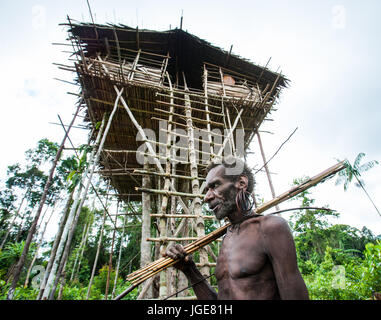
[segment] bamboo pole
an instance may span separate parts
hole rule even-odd
[[[198,179],[198,168],[196,155],[195,148],[194,133],[193,124],[194,119],[192,116],[192,112],[190,100],[187,94],[188,90],[186,81],[184,73],[183,73],[185,92],[184,96],[186,109],[185,110],[189,147],[190,174],[193,179],[191,182],[192,194],[196,195],[200,195],[200,185]],[[202,201],[203,197],[196,196],[194,200],[194,204],[193,211],[196,217],[196,228],[197,236],[201,237],[205,236],[205,228],[204,221],[202,218]],[[200,262],[205,263],[208,259],[207,253],[204,249],[200,251]],[[208,276],[210,272],[209,268],[203,267],[200,272],[205,276]]]
[[[26,288],[28,286],[30,274],[38,255],[40,247],[41,247],[46,230],[51,218],[54,213],[57,202],[56,202],[53,207],[53,208],[49,217],[45,223],[44,228],[41,234],[40,239],[38,243],[32,260],[28,269],[26,279],[24,284],[24,288]],[[41,224],[43,220],[42,218],[41,222]]]
[[[209,142],[205,140],[196,138],[193,139],[202,143],[208,144]],[[173,136],[174,135],[187,138],[187,136],[179,133],[177,132],[173,132]],[[221,146],[225,147],[224,146],[223,144],[218,144],[220,143],[213,142],[212,145],[217,146]],[[162,129],[159,130],[164,131],[166,132],[166,130],[162,128]],[[161,118],[160,120],[162,120]],[[184,126],[186,126],[185,124]],[[199,130],[201,130],[200,128]],[[220,136],[222,136],[221,134]]]
[[[208,105],[206,106],[211,107],[212,107],[220,110],[221,108],[222,107],[218,106],[204,102],[204,96],[201,94],[195,94],[189,93],[190,96],[192,96],[196,97],[200,99],[200,101],[192,100],[190,100],[192,104]],[[166,97],[170,97],[168,94],[160,93],[155,94],[158,96]],[[184,98],[176,96],[176,100],[180,100],[184,101]],[[183,93],[184,92],[180,91],[173,90],[177,93],[182,95]]]
[[[37,211],[31,226],[28,233],[27,238],[24,245],[23,251],[17,263],[13,273],[13,278],[12,283],[8,291],[7,300],[12,300],[17,283],[21,274],[22,269],[24,266],[34,234],[36,230],[37,224],[47,197],[48,192],[53,180],[53,178],[56,167],[61,155],[67,138],[71,127],[74,123],[81,106],[81,103],[79,103],[75,114],[71,121],[69,128],[65,132],[64,137],[58,150],[49,173],[48,178],[44,187],[43,193],[40,200]]]
[[[82,249],[82,246],[84,242],[87,233],[89,222],[90,221],[86,221],[85,226],[82,231],[81,240],[75,256],[74,265],[73,263],[71,275],[69,280],[70,282],[73,280],[75,271],[77,266],[78,258],[79,260],[80,253]]]
[[[235,146],[233,137],[232,133],[232,129],[229,112],[228,108],[224,108],[226,112],[228,122],[229,128],[228,126],[229,132],[229,137],[230,135],[229,143],[231,147],[232,154],[235,155]],[[220,79],[223,91],[223,99],[226,98],[227,98],[225,89],[224,80],[224,76],[221,67],[219,68],[220,78]]]
[[[196,219],[198,217],[192,214],[190,215],[184,214],[163,214],[165,215],[159,214],[152,214],[149,216],[154,217],[162,217],[162,216],[170,218],[192,218]],[[212,220],[216,218],[213,216],[205,215],[200,216],[204,219],[208,219]]]
[[[150,236],[151,232],[151,219],[150,215],[151,207],[151,197],[150,193],[146,192],[142,192],[142,228],[141,233],[140,256],[140,266],[144,266],[152,262],[151,253],[151,243],[147,240]],[[147,175],[143,175],[142,184],[144,188],[150,188],[151,184],[150,177]],[[144,169],[147,170],[149,169],[148,158],[146,155],[144,158]],[[150,292],[147,297],[152,299],[152,292]]]
[[[46,283],[47,280],[53,265],[58,247],[63,233],[64,227],[66,225],[66,221],[68,217],[70,209],[70,206],[74,196],[75,189],[74,187],[70,194],[66,200],[65,208],[64,209],[62,213],[62,216],[60,220],[57,233],[54,240],[49,259],[45,272],[43,280],[41,281],[40,288],[39,292],[36,299],[37,300],[41,299],[41,297],[45,289]]]
[[[218,126],[222,127],[224,126],[222,123],[209,120],[209,121],[202,119],[194,117],[192,117],[192,121],[204,124],[208,124],[209,123],[213,124],[214,126]],[[187,120],[187,117],[181,114],[165,110],[158,108],[154,108],[154,110],[161,112],[166,114],[173,115],[185,121]]]
[[[218,116],[221,116],[221,113],[213,112],[208,109],[207,98],[206,96],[205,109],[200,109],[193,107],[192,106],[192,111],[205,113],[206,114]],[[163,105],[166,106],[170,106],[170,103],[163,101],[159,100],[155,100],[157,101],[155,102]],[[175,107],[184,109],[186,107],[183,105],[177,104],[173,104]],[[206,91],[206,95],[207,97],[207,93]]]
[[[77,279],[79,276],[79,274],[81,266],[83,256],[84,252],[87,242],[89,234],[92,224],[94,221],[93,217],[90,217],[90,222],[89,220],[88,226],[86,232],[85,238],[82,246],[78,261],[78,265],[75,276]]]
[[[191,177],[182,175],[172,174],[169,175],[155,172],[151,171],[135,169],[133,173],[144,175],[151,175],[166,176],[172,178],[189,180],[193,180],[195,178]],[[200,180],[205,180],[205,178],[200,177],[196,177]]]
[[[112,266],[112,261],[114,246],[116,230],[116,226],[113,231],[112,241],[109,255],[108,270],[106,283],[106,287],[104,300],[107,300],[108,298],[109,287],[111,270]],[[117,204],[115,220],[115,225],[117,225],[117,221],[119,208],[119,201]]]
[[[300,184],[285,192],[273,199],[256,208],[253,213],[256,214],[261,214],[272,207],[291,198],[304,191],[314,186],[332,176],[345,168],[344,160]],[[131,286],[121,294],[114,299],[116,300],[120,300],[142,282],[148,279],[166,268],[171,266],[178,261],[168,257],[159,259],[147,266],[127,276],[127,280],[131,282]],[[217,229],[205,236],[184,247],[187,254],[190,254],[198,250],[208,244],[214,241],[226,233],[227,228],[232,224],[227,222],[227,224]]]
[[[119,272],[120,264],[122,253],[123,243],[124,239],[125,229],[127,218],[128,217],[124,217],[123,226],[123,231],[120,238],[120,245],[119,250],[117,263],[116,268],[114,281],[112,295],[111,299],[113,299],[115,295],[115,292],[118,278]]]
[[[168,72],[167,77],[170,89],[170,107],[167,127],[168,133],[167,132],[166,149],[166,163],[164,183],[164,192],[169,192],[171,181],[170,177],[171,171],[171,151],[172,129],[172,123],[174,107],[173,105],[174,101],[173,90],[171,81]],[[167,274],[163,273],[160,276],[160,283],[159,296],[161,297],[166,296],[168,291],[167,280]],[[166,217],[162,216],[159,219],[159,225],[160,237],[167,237],[167,221]],[[160,212],[163,216],[165,214],[168,206],[168,202],[170,195],[166,193],[162,193],[163,195],[160,208]],[[164,253],[166,243],[162,243],[162,247],[160,249],[161,253]]]
[[[204,84],[203,82],[204,88],[204,99],[206,116],[207,124],[207,130],[208,138],[210,146],[210,152],[212,156],[212,158],[214,157],[214,153],[212,137],[211,133],[211,129],[210,114],[213,114],[209,111],[208,104],[208,72],[204,63],[204,71],[203,76]]]
[[[134,61],[129,75],[128,76],[128,80],[131,81],[133,80],[134,73],[136,70],[136,69],[138,62],[141,52],[141,50],[139,49],[136,57]]]
[[[225,147],[227,142],[228,142],[232,135],[234,131],[235,130],[242,113],[244,109],[242,107],[241,109],[238,113],[236,118],[233,124],[233,125],[230,130],[227,137],[225,138],[221,148],[219,150],[216,156],[221,156],[223,151]]]
[[[162,243],[165,242],[172,242],[185,241],[185,242],[198,240],[201,237],[165,237],[153,238],[149,237],[151,238],[146,238],[150,241],[154,242],[158,242]],[[218,239],[214,240],[216,241],[220,240]]]
[[[273,198],[277,197],[276,196],[273,184],[270,173],[268,167],[264,151],[260,135],[258,131],[256,129],[256,131],[258,142],[260,149],[261,154],[264,165],[265,170],[269,185],[271,193]],[[280,210],[278,205],[276,205],[276,210],[278,211]]]
[[[141,135],[144,141],[148,140],[143,130],[136,120],[134,116],[130,110],[125,100],[121,96],[121,101],[130,118],[130,119]],[[160,173],[165,173],[163,168],[162,168],[161,164],[157,158],[156,159],[156,154],[151,145],[147,142],[145,142],[149,152],[149,154],[153,159]],[[179,197],[179,202],[185,212],[188,213],[190,212],[188,208],[183,201]],[[173,192],[177,191],[176,190],[172,184],[171,182],[170,186]],[[118,87],[114,86],[114,90],[118,93],[119,93]]]
[[[152,189],[135,187],[135,189],[136,191],[147,192],[155,194],[158,194],[166,196],[174,196],[189,197],[196,198],[196,197],[200,198],[204,198],[206,196],[204,195],[199,193],[199,194],[188,193],[182,192],[178,192],[163,190]]]
[[[70,246],[80,214],[83,205],[86,199],[87,194],[95,168],[99,161],[101,153],[111,126],[112,121],[117,109],[119,101],[123,93],[123,88],[118,94],[115,100],[114,107],[110,115],[98,146],[96,143],[92,154],[89,167],[86,170],[84,174],[84,179],[86,179],[86,183],[84,183],[84,189],[79,189],[78,197],[73,205],[72,210],[76,210],[68,235],[65,247],[58,272],[58,275],[54,281],[54,285],[53,288],[55,288],[57,282],[62,271],[63,265],[68,257]],[[54,291],[53,289],[48,298],[53,298]],[[42,298],[47,297],[46,290]],[[48,291],[51,289],[47,286]],[[95,154],[96,147],[98,149]],[[49,284],[49,278],[48,281]]]
[[[140,265],[143,266],[151,262],[150,251],[150,244],[146,240],[150,235],[151,221],[150,216],[151,206],[151,202],[150,193],[142,192],[142,234],[140,250]],[[143,188],[150,188],[150,179],[148,175],[143,175],[142,182]],[[145,156],[144,163],[144,168],[148,171],[148,160]]]
[[[93,265],[91,276],[89,281],[88,288],[86,296],[86,300],[88,300],[90,296],[91,291],[91,287],[93,282],[94,277],[99,256],[100,250],[101,245],[104,231],[106,219],[106,210],[104,209],[103,211],[102,224],[98,241],[97,249],[96,254]],[[108,200],[108,196],[106,196],[106,201],[105,205],[107,208]],[[109,190],[110,186],[108,183],[107,191]]]

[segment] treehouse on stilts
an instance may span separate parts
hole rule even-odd
[[[279,73],[272,72],[266,67],[258,66],[236,55],[218,48],[203,40],[180,29],[159,32],[123,26],[74,23],[69,19],[67,24],[76,59],[74,65],[59,65],[62,69],[76,72],[87,111],[85,120],[94,130],[94,142],[100,129],[104,143],[95,144],[100,154],[99,163],[101,175],[108,179],[122,201],[142,201],[141,267],[158,258],[168,244],[178,242],[184,245],[205,235],[207,226],[212,222],[218,224],[212,215],[203,210],[202,202],[205,185],[205,169],[210,159],[219,159],[229,154],[245,157],[249,146],[260,126],[274,108],[281,90],[287,85],[287,79]],[[165,297],[188,285],[171,267],[157,274],[159,288],[158,297]],[[208,276],[217,261],[209,245],[199,249],[196,261],[202,274]],[[154,278],[148,278],[140,293],[141,298],[157,298],[151,289]]]

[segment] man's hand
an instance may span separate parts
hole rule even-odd
[[[196,267],[191,255],[187,255],[182,245],[178,244],[173,244],[175,245],[168,246],[165,253],[164,252],[164,257],[169,257],[175,260],[180,259],[178,262],[173,265],[173,267],[180,270],[184,272],[188,271],[193,268]]]
[[[167,246],[166,252],[162,255],[173,259],[180,260],[174,264],[173,267],[183,272],[192,286],[196,295],[199,300],[217,300],[217,294],[215,291],[205,279],[197,268],[195,263],[193,260],[191,255],[187,255],[182,245],[178,244]]]

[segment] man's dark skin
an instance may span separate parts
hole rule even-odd
[[[190,283],[200,282],[192,286],[198,300],[224,299],[229,300],[272,300],[287,299],[300,300],[309,298],[306,286],[297,266],[296,253],[293,238],[287,223],[283,218],[276,216],[258,216],[247,219],[238,209],[235,200],[237,193],[241,189],[246,190],[248,185],[248,177],[242,173],[235,182],[225,177],[226,169],[222,164],[210,169],[206,178],[206,192],[205,200],[218,219],[228,218],[233,225],[227,232],[223,240],[216,267],[215,273],[218,283],[218,294],[206,280],[199,282],[203,278],[191,257],[187,256],[182,246],[178,244],[168,247],[165,255],[175,259],[182,258],[174,267],[184,272]]]

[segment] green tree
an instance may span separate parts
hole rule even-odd
[[[25,243],[23,240],[22,242],[8,243],[5,245],[4,249],[0,251],[0,273],[1,277],[6,279],[7,284],[11,279],[11,275],[17,263],[17,262],[21,255],[24,248]],[[27,259],[30,260],[33,254],[34,245],[29,253]]]
[[[377,165],[378,161],[374,160],[361,164],[361,162],[365,155],[365,153],[359,153],[355,159],[353,165],[347,160],[345,160],[345,170],[343,170],[338,173],[338,177],[336,181],[336,185],[343,183],[345,192],[348,188],[350,183],[352,182],[353,178],[355,178],[357,182],[355,184],[356,186],[361,188],[365,193],[369,199],[379,215],[381,216],[381,214],[377,207],[370,196],[366,190],[364,181],[361,177],[361,173],[365,172]]]
[[[380,271],[379,243],[371,231],[364,226],[362,230],[343,224],[333,224],[329,221],[329,217],[339,217],[339,213],[327,210],[312,210],[308,209],[297,211],[291,215],[289,223],[294,235],[299,267],[308,288],[311,299],[365,299],[370,298],[372,290],[379,290],[379,281],[377,277]],[[314,205],[315,201],[311,196],[311,191],[305,191],[295,198],[300,201],[300,207],[309,207]],[[345,284],[342,288],[334,285],[338,277],[337,272],[338,268],[344,270]],[[293,182],[299,184],[300,178]]]

